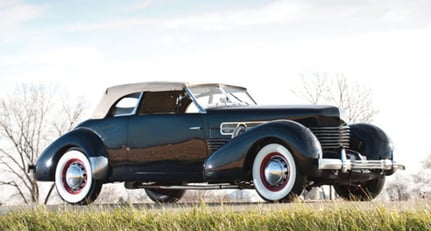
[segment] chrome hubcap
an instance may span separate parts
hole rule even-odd
[[[277,186],[282,184],[287,178],[288,173],[288,169],[286,164],[282,159],[278,158],[272,158],[267,164],[264,169],[264,176],[267,183],[272,186]]]
[[[77,191],[81,189],[83,184],[85,184],[86,179],[86,175],[85,168],[79,163],[74,162],[73,164],[72,162],[66,172],[66,183],[69,188],[73,191]]]

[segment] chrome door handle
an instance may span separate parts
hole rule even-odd
[[[191,127],[188,129],[193,130],[201,130],[201,127],[197,127],[199,126],[195,127]]]

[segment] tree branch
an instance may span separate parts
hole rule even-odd
[[[27,199],[25,195],[24,194],[21,189],[15,181],[7,181],[9,182],[4,181],[0,181],[0,185],[5,185],[13,187],[17,190],[19,195],[23,200],[25,204],[29,204]]]

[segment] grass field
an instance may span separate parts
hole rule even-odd
[[[20,209],[8,212],[0,216],[0,230],[431,230],[431,204],[415,202],[409,203],[376,203],[338,202],[320,203],[311,203],[273,204],[256,204],[239,208],[231,205],[209,206],[205,204],[199,204],[191,206],[163,207],[156,209],[147,209],[130,205],[105,207],[93,206],[82,208],[60,206],[54,209],[45,207],[36,207],[32,209]]]

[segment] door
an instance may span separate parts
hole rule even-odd
[[[128,156],[129,170],[133,173],[141,176],[140,179],[147,181],[170,181],[174,182],[191,181],[202,181],[202,169],[204,160],[207,158],[207,144],[204,134],[203,119],[203,115],[198,113],[194,114],[158,114],[140,115],[131,117],[129,123],[129,132],[128,143],[129,149]]]

